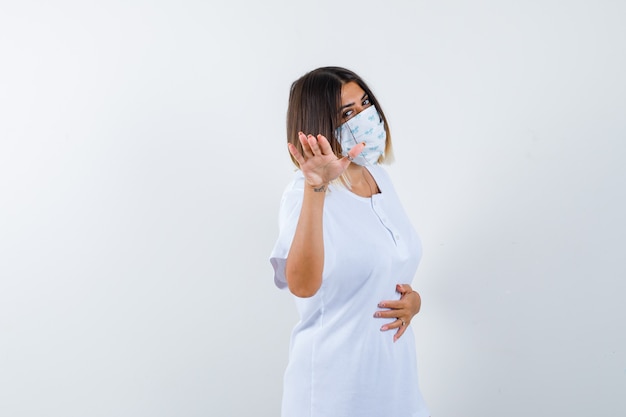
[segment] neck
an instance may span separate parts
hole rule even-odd
[[[377,185],[374,179],[366,168],[357,164],[351,163],[348,167],[346,171],[350,185],[351,190],[355,193],[361,196],[368,197],[379,192]]]
[[[361,184],[366,181],[365,180],[366,168],[360,165],[354,163],[350,163],[350,164],[346,170],[350,181],[353,186]]]

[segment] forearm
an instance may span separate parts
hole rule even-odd
[[[295,295],[301,297],[312,297],[321,286],[324,261],[323,220],[323,212],[325,196],[325,185],[322,189],[305,185],[303,203],[295,233],[286,262],[285,274],[290,291]]]

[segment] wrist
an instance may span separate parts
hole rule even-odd
[[[327,191],[328,187],[328,183],[325,183],[316,185],[308,184],[307,182],[307,186],[314,192],[319,193],[323,193]]]

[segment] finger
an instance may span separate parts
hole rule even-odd
[[[401,299],[399,300],[387,300],[381,301],[378,305],[379,308],[396,309],[400,309],[405,308],[408,304],[407,300]]]
[[[353,147],[348,153],[348,159],[353,159],[357,157],[364,149],[366,145],[366,143],[365,142],[361,142]]]
[[[333,153],[330,143],[324,135],[318,134],[317,137],[317,141],[321,151],[323,155],[328,155]]]
[[[394,343],[404,334],[408,326],[408,323],[406,323],[406,324],[400,327],[396,333],[393,338]]]
[[[318,155],[316,156],[322,155],[322,152],[318,143],[317,139],[312,135],[308,135],[307,137],[307,141],[314,155]]]
[[[290,143],[288,143],[288,149],[290,153],[298,163],[301,167],[305,162],[305,160],[302,155],[294,145]]]
[[[396,291],[400,293],[400,294],[404,294],[408,292],[411,292],[412,290],[411,286],[407,284],[397,284],[396,287]]]
[[[313,157],[313,153],[308,142],[307,136],[302,132],[299,132],[299,139],[303,149],[303,154],[305,159],[307,159]]]
[[[403,315],[407,315],[408,311],[404,309],[392,309],[394,310],[390,310],[376,311],[374,314],[374,318],[384,318],[391,319],[391,318],[395,319]]]
[[[397,284],[396,289],[400,294],[400,299],[402,300],[403,299],[410,294],[414,293],[418,294],[419,298],[419,294],[415,291],[412,288],[409,284]]]
[[[395,321],[388,323],[384,325],[379,329],[382,331],[386,331],[394,329],[399,329],[407,325],[407,322],[403,319],[398,317]]]

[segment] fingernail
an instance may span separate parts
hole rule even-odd
[[[380,303],[379,302],[378,307],[383,308],[385,307],[384,303]]]
[[[375,312],[377,313],[374,313],[374,317],[378,317],[376,318],[380,317],[380,313],[379,312]]]

